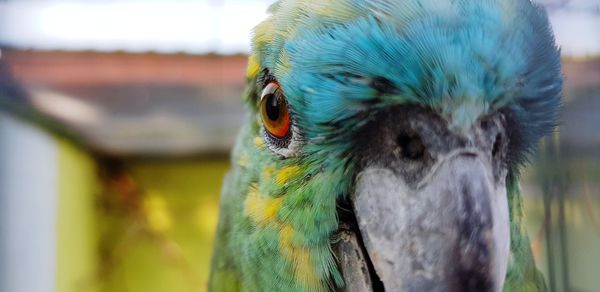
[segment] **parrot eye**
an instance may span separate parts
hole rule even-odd
[[[261,95],[260,104],[260,113],[265,129],[269,135],[277,139],[284,139],[289,136],[291,121],[288,110],[288,105],[278,83],[276,82],[270,82],[264,89]]]
[[[263,135],[270,149],[274,152],[284,157],[291,157],[298,153],[301,143],[299,131],[292,122],[288,104],[281,88],[277,81],[271,81],[263,89],[260,100],[259,110],[263,125]]]

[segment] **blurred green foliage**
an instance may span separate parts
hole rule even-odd
[[[127,163],[127,179],[116,177],[117,183],[108,183],[108,190],[101,196],[99,206],[100,254],[101,258],[98,281],[102,291],[142,291],[146,292],[173,291],[206,291],[211,257],[212,245],[218,214],[218,197],[223,177],[227,169],[228,163],[224,158],[192,161],[140,161]],[[108,203],[105,199],[116,196],[121,198]]]

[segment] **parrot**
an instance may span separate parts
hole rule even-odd
[[[280,0],[269,6],[267,18],[254,27],[242,98],[249,114],[232,149],[230,170],[224,177],[208,287],[209,291],[352,291],[357,279],[347,272],[351,262],[365,262],[360,268],[369,280],[366,286],[370,291],[545,291],[544,277],[536,267],[524,222],[523,205],[519,185],[522,169],[531,159],[541,138],[555,131],[562,98],[560,53],[544,7],[527,0]],[[358,248],[351,252],[336,248],[346,231],[356,236]]]

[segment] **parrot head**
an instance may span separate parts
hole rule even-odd
[[[222,215],[220,229],[228,234],[226,247],[239,253],[221,266],[229,265],[248,291],[322,291],[345,285],[332,246],[340,226],[341,212],[350,212],[356,218],[358,233],[375,274],[389,291],[500,291],[513,265],[517,266],[524,244],[517,184],[519,169],[542,136],[552,131],[560,104],[561,78],[559,54],[544,10],[527,0],[467,1],[452,0],[366,1],[356,0],[282,1],[270,7],[271,16],[256,27],[247,75],[248,86],[244,95],[251,114],[233,152],[234,167],[228,179],[235,181],[223,190],[222,210],[236,215]],[[349,210],[340,210],[341,202],[348,202]],[[228,196],[238,203],[227,203]]]

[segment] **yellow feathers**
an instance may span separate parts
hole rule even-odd
[[[294,245],[292,238],[294,234],[293,227],[289,224],[284,224],[281,229],[279,238],[280,240],[279,245],[282,253],[290,262],[294,263],[295,269],[295,275],[297,279],[308,287],[317,287],[320,283],[315,271],[315,269],[312,263],[312,257],[310,251],[305,247],[301,247]]]
[[[293,166],[288,166],[281,169],[277,175],[275,179],[275,181],[278,185],[282,186],[283,185],[298,174],[300,170],[300,167],[295,165],[291,165]]]
[[[258,148],[262,148],[264,146],[264,142],[262,138],[260,137],[255,137],[254,140],[254,145]]]
[[[248,79],[252,79],[257,75],[260,70],[260,65],[256,57],[257,56],[253,54],[249,56],[248,63],[246,71],[246,78]]]
[[[277,214],[283,202],[283,197],[270,197],[261,193],[258,189],[258,185],[252,184],[247,195],[244,206],[245,214],[255,223],[259,226],[273,228],[279,230],[279,247],[283,256],[287,258],[294,267],[294,274],[298,281],[307,287],[317,288],[321,283],[315,269],[311,252],[307,247],[299,245],[293,241],[295,231],[291,224],[283,222],[277,218]],[[298,167],[288,167],[281,171],[278,175],[284,177],[297,172]]]
[[[245,201],[245,214],[253,220],[256,224],[260,225],[264,225],[275,221],[276,216],[278,211],[281,206],[283,197],[277,197],[273,198],[260,193],[256,185],[252,185],[249,191]]]
[[[238,158],[237,163],[237,164],[243,167],[247,167],[249,165],[250,161],[250,159],[247,154],[244,153]]]

